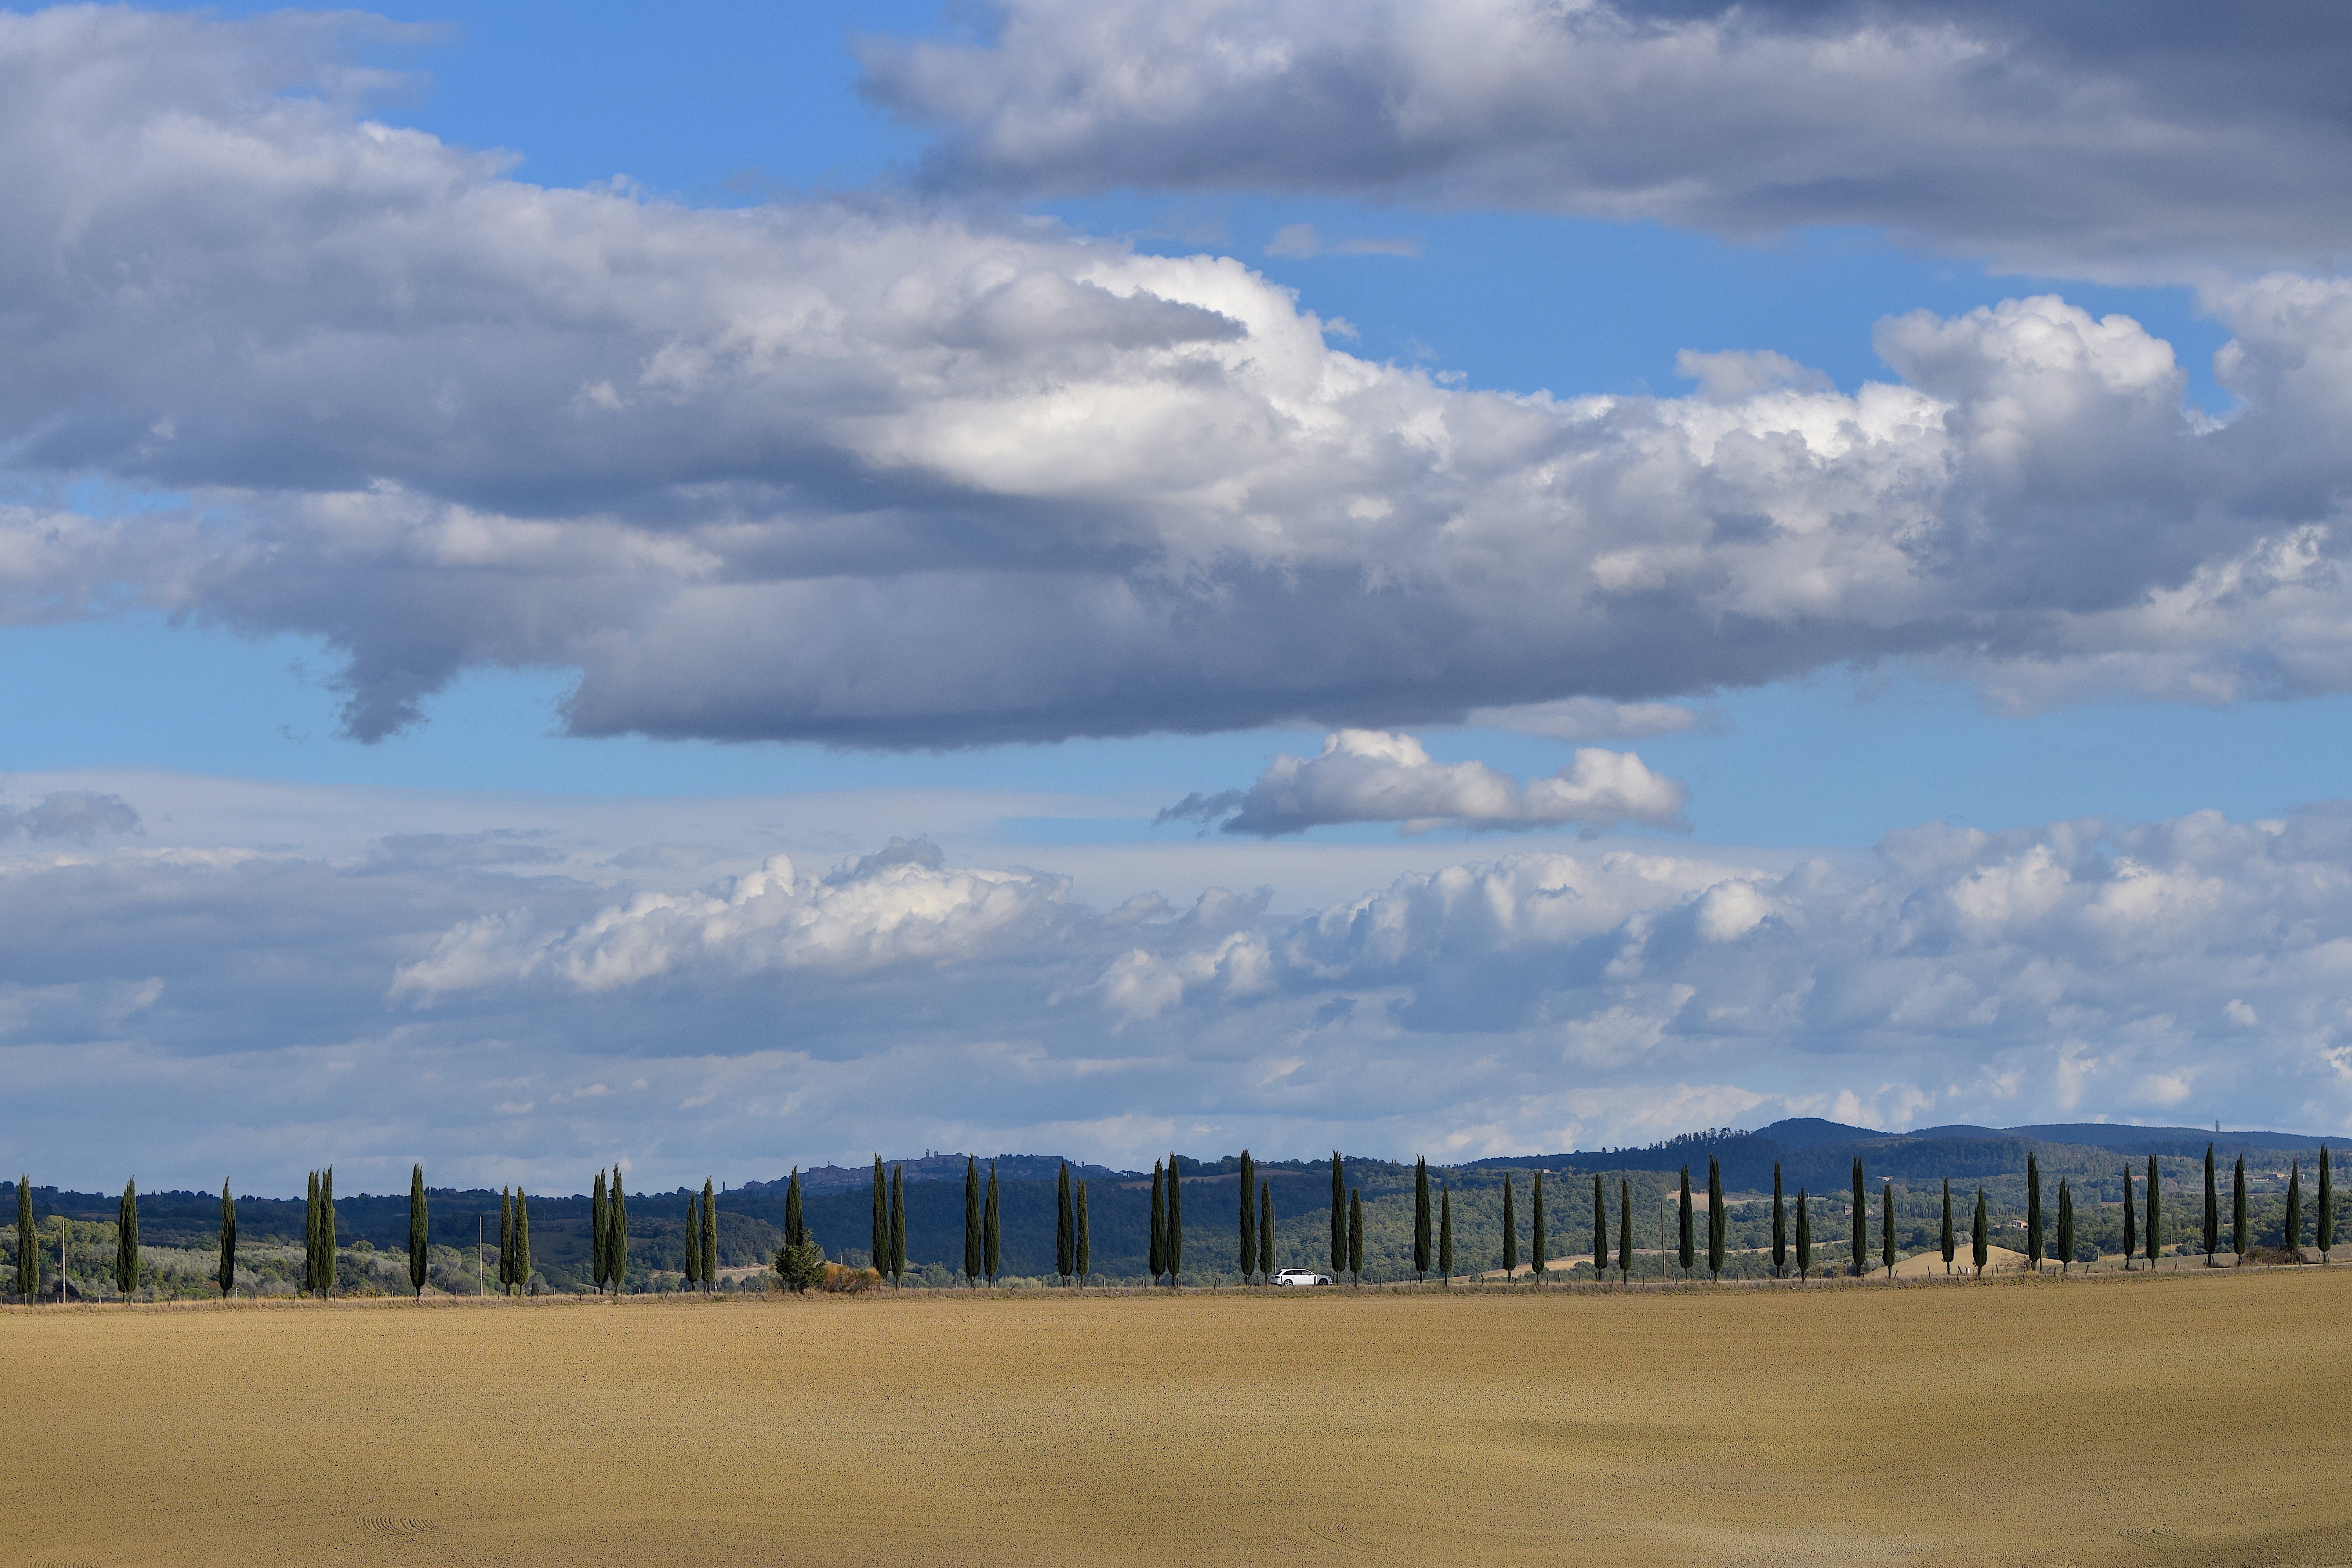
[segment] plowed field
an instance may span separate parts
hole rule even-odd
[[[1489,1291],[1087,1297],[832,1299],[688,1302],[10,1309],[0,1315],[3,1561],[66,1563],[1215,1563],[1266,1559],[1370,1563],[2352,1563],[2352,1269],[2288,1273],[1622,1296]]]

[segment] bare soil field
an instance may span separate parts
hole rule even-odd
[[[2352,1564],[2352,1268],[1912,1287],[1741,1288],[1634,1294],[1518,1290],[982,1297],[443,1304],[354,1303],[11,1310],[0,1313],[0,1464],[10,1479],[6,1562],[46,1563],[1219,1563],[1282,1557],[1335,1563],[2205,1564]]]

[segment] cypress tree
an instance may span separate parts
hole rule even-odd
[[[1548,1272],[1548,1245],[1545,1216],[1544,1172],[1538,1170],[1533,1178],[1530,1259],[1531,1270],[1538,1276]]]
[[[604,1171],[600,1167],[595,1175],[592,1194],[592,1249],[595,1285],[601,1293],[611,1281],[609,1207]],[[415,1247],[414,1227],[412,1233],[412,1249]]]
[[[1597,1173],[1593,1178],[1592,1206],[1593,1227],[1592,1237],[1592,1258],[1596,1280],[1604,1280],[1610,1255],[1605,1206],[1605,1192],[1601,1177]]]
[[[1001,1215],[998,1181],[995,1163],[992,1160],[988,1177],[983,1221],[984,1269],[993,1285],[1001,1276]]]
[[[1885,1182],[1882,1190],[1881,1220],[1881,1248],[1882,1261],[1890,1281],[1895,1260],[1895,1246],[1891,1179]]]
[[[1259,1211],[1257,1231],[1258,1258],[1257,1264],[1259,1274],[1270,1282],[1276,1249],[1275,1221],[1270,1182],[1261,1182],[1259,1188]]]
[[[1417,1278],[1424,1278],[1431,1267],[1433,1244],[1433,1215],[1426,1158],[1416,1156],[1413,1264]]]
[[[1806,1190],[1801,1187],[1797,1199],[1796,1257],[1801,1282],[1808,1279],[1812,1261],[1812,1247],[1809,1199]]]
[[[409,1209],[408,1252],[409,1274],[415,1297],[421,1301],[422,1288],[426,1281],[428,1257],[428,1214],[425,1190],[420,1163],[413,1166]],[[596,1209],[603,1209],[601,1178],[598,1184]],[[598,1284],[602,1283],[600,1268]]]
[[[2159,1169],[2157,1157],[2152,1154],[2148,1157],[2147,1177],[2144,1192],[2145,1221],[2144,1235],[2145,1255],[2151,1270],[2155,1267],[2161,1246],[2161,1235]]]
[[[1630,1195],[1630,1179],[1621,1178],[1621,1199],[1618,1248],[1618,1262],[1622,1283],[1629,1282],[1633,1248],[1633,1228],[1631,1218]]]
[[[1087,1199],[1087,1183],[1082,1179],[1076,1184],[1076,1233],[1075,1252],[1077,1278],[1081,1287],[1091,1273],[1091,1257]],[[903,1269],[903,1248],[900,1264]]]
[[[118,1238],[115,1268],[117,1289],[127,1300],[138,1289],[140,1273],[137,1203],[134,1181],[127,1183],[120,1205],[118,1217]]]
[[[1864,1192],[1864,1172],[1863,1160],[1857,1156],[1853,1160],[1850,1239],[1850,1250],[1853,1275],[1859,1279],[1867,1273],[1867,1208]]]
[[[235,1265],[237,1241],[236,1213],[228,1181],[225,1179],[222,1195],[222,1211],[217,1281],[224,1299],[232,1290],[235,1280]]]
[[[1681,1168],[1678,1215],[1679,1265],[1685,1279],[1693,1272],[1695,1261],[1694,1209],[1688,1166]]]
[[[1454,1268],[1454,1236],[1450,1205],[1450,1184],[1442,1183],[1439,1198],[1438,1266],[1442,1278],[1448,1286]]]
[[[332,1183],[333,1176],[332,1166],[328,1166],[321,1173],[320,1194],[321,1294],[331,1297],[336,1281],[337,1256],[337,1217],[334,1204]]]
[[[894,1285],[900,1284],[907,1270],[906,1222],[903,1164],[893,1167],[890,1217],[891,1270]],[[715,1265],[717,1240],[715,1224],[707,1247]]]
[[[706,1178],[701,1205],[701,1233],[698,1238],[700,1258],[700,1279],[706,1292],[714,1288],[719,1249],[718,1245],[719,1231],[712,1180]]]
[[[1507,1171],[1502,1197],[1502,1234],[1501,1264],[1507,1280],[1515,1271],[1518,1260],[1513,1181],[1511,1173]],[[1351,1213],[1351,1251],[1353,1216]]]
[[[2137,1246],[2137,1220],[2134,1197],[2132,1167],[2127,1160],[2122,1169],[2122,1238],[2123,1268],[2127,1270],[2131,1268]]]
[[[514,1283],[513,1268],[513,1208],[511,1189],[502,1186],[500,1226],[499,1243],[500,1264],[499,1271],[503,1294],[511,1294]]]
[[[1238,1231],[1237,1261],[1245,1286],[1250,1282],[1255,1271],[1257,1250],[1255,1228],[1256,1186],[1254,1163],[1248,1149],[1241,1152],[1238,1183]]]
[[[982,1203],[976,1157],[968,1155],[965,1191],[965,1209],[963,1262],[968,1285],[974,1289],[983,1266]]]
[[[1787,1227],[1780,1163],[1776,1161],[1773,1167],[1773,1192],[1771,1215],[1772,1264],[1775,1278],[1784,1278],[1787,1260]]]
[[[1949,1181],[1948,1176],[1943,1180],[1942,1194],[1941,1225],[1939,1239],[1941,1254],[1947,1275],[1950,1275],[1956,1253],[1956,1243]]]
[[[699,1195],[690,1192],[682,1229],[682,1273],[684,1284],[690,1289],[701,1284],[700,1235],[701,1218]]]
[[[1165,1203],[1162,1163],[1155,1159],[1150,1198],[1149,1269],[1154,1284],[1166,1275],[1165,1254]]]
[[[1718,1282],[1725,1258],[1727,1217],[1718,1159],[1711,1155],[1709,1161],[1707,1200],[1708,1205],[1708,1233],[1707,1258],[1711,1277]]]
[[[2320,1151],[2316,1188],[2316,1247],[2322,1253],[2324,1268],[2329,1264],[2334,1237],[2334,1202],[2329,1148],[2323,1143]]]
[[[518,1294],[527,1293],[532,1272],[532,1268],[527,1198],[518,1184],[516,1190],[516,1284]]]
[[[2074,1253],[2074,1222],[2070,1183],[2062,1177],[2058,1197],[2057,1241],[2062,1261],[2062,1275],[2070,1273]]]
[[[2219,1244],[2219,1212],[2213,1148],[2210,1142],[2204,1163],[2204,1247],[2209,1267],[2212,1267]]]
[[[2027,1202],[2026,1248],[2029,1260],[2038,1273],[2044,1256],[2040,1178],[2036,1156],[2029,1154],[2027,1175]]]
[[[802,1187],[796,1165],[789,1174],[785,1200],[784,1231],[787,1246],[797,1248],[805,1245],[807,1239]],[[968,1156],[968,1192],[971,1184]],[[618,1187],[617,1166],[614,1191],[617,1202]]]
[[[301,1288],[303,1294],[319,1290],[319,1252],[318,1171],[312,1170],[307,1173],[305,1253]]]
[[[28,1306],[36,1301],[39,1293],[39,1248],[28,1174],[21,1174],[16,1184],[17,1206],[17,1290]]]
[[[1346,1271],[1347,1256],[1346,1237],[1346,1194],[1340,1153],[1334,1149],[1331,1160],[1331,1199],[1330,1218],[1331,1269],[1335,1278]]]
[[[1976,1276],[1980,1279],[1988,1260],[1989,1250],[1987,1198],[1984,1190],[1980,1186],[1975,1204],[1972,1228],[1971,1256]]]
[[[627,1217],[622,1172],[617,1163],[614,1169],[609,1199],[609,1215],[612,1236],[610,1252],[613,1285],[616,1295],[625,1293],[627,1281],[628,1245]],[[798,1181],[796,1167],[787,1189],[789,1219],[798,1226]],[[800,1227],[804,1237],[804,1227]]]
[[[1363,1258],[1363,1229],[1360,1188],[1350,1192],[1348,1229],[1349,1264],[1356,1284],[1360,1285]]]
[[[1057,1275],[1066,1284],[1076,1269],[1076,1224],[1074,1194],[1067,1162],[1064,1161],[1059,1164],[1056,1201],[1055,1266]]]
[[[1168,1266],[1171,1289],[1181,1285],[1182,1253],[1182,1236],[1181,1173],[1176,1155],[1171,1152],[1169,1161],[1169,1194],[1166,1246]]]
[[[887,1178],[883,1161],[877,1152],[874,1158],[872,1174],[871,1215],[869,1258],[877,1274],[887,1273],[889,1241]]]
[[[2233,1170],[2231,1237],[2233,1252],[2238,1265],[2242,1267],[2249,1248],[2250,1236],[2247,1216],[2247,1196],[2243,1157],[2242,1153],[2234,1163]]]
[[[2287,1195],[2284,1226],[2284,1245],[2286,1251],[2299,1262],[2303,1230],[2302,1215],[2302,1196],[2299,1164],[2297,1161],[2291,1163],[2290,1184]]]

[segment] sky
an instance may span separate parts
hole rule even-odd
[[[2352,653],[2343,561],[2352,458],[2352,140],[2336,108],[2352,29],[2330,6],[2044,5],[1240,0],[841,5],[64,8],[0,15],[0,1137],[38,1183],[287,1190],[329,1162],[356,1192],[443,1181],[576,1192],[600,1163],[656,1187],[933,1149],[1055,1152],[1134,1167],[1164,1152],[1458,1157],[1591,1147],[1807,1114],[1886,1127],[2085,1120],[2352,1128]]]

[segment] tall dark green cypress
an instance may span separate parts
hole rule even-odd
[[[1618,1241],[1618,1263],[1622,1283],[1630,1282],[1630,1269],[1633,1259],[1634,1230],[1631,1215],[1630,1180],[1621,1177],[1620,1213]]]
[[[595,1174],[592,1194],[592,1257],[595,1283],[600,1294],[611,1282],[609,1205],[604,1171],[600,1167]],[[412,1248],[415,1232],[412,1228]]]
[[[2044,1256],[2044,1231],[2038,1161],[2034,1155],[2029,1154],[2027,1183],[2026,1247],[2028,1258],[2038,1273]]]
[[[2243,1155],[2240,1154],[2234,1163],[2233,1171],[2231,1211],[2231,1231],[2232,1249],[2238,1264],[2242,1267],[2248,1252],[2251,1239],[2247,1213],[2247,1194]]]
[[[1976,1275],[1980,1279],[1989,1258],[1988,1211],[1986,1194],[1981,1186],[1977,1194],[1972,1226],[1971,1258]]]
[[[1951,1273],[1956,1253],[1956,1242],[1949,1179],[1943,1179],[1942,1193],[1941,1223],[1939,1239],[1941,1255],[1947,1276]]]
[[[2132,1268],[2138,1243],[2133,1172],[2130,1163],[2126,1161],[2122,1168],[2121,1211],[2123,1266],[2126,1271]]]
[[[688,1202],[682,1227],[681,1243],[682,1260],[681,1270],[685,1286],[691,1289],[701,1284],[700,1234],[701,1215],[699,1195],[689,1191]]]
[[[1797,1200],[1796,1254],[1801,1281],[1808,1279],[1812,1261],[1812,1245],[1809,1199],[1806,1190],[1801,1186]]]
[[[1439,1196],[1438,1266],[1443,1279],[1448,1286],[1454,1268],[1454,1235],[1450,1204],[1450,1184],[1442,1183]]]
[[[2062,1266],[2062,1275],[2070,1273],[2074,1255],[2074,1220],[2070,1182],[2062,1176],[2058,1198],[2057,1242]]]
[[[1055,1273],[1066,1285],[1076,1270],[1076,1227],[1075,1203],[1069,1169],[1066,1160],[1059,1163],[1057,1179],[1055,1250]]]
[[[1591,1203],[1593,1225],[1592,1237],[1592,1261],[1596,1280],[1603,1280],[1610,1260],[1608,1225],[1606,1217],[1605,1190],[1602,1179],[1597,1173],[1593,1178],[1593,1187]]]
[[[1238,1180],[1238,1224],[1237,1265],[1245,1285],[1249,1283],[1255,1272],[1257,1250],[1255,1229],[1256,1185],[1254,1162],[1248,1149],[1241,1152]]]
[[[2204,1248],[2209,1268],[2212,1266],[2219,1247],[2219,1210],[2213,1146],[2210,1142],[2204,1162]]]
[[[1785,1277],[1788,1237],[1780,1162],[1775,1161],[1773,1168],[1773,1189],[1771,1216],[1772,1267],[1775,1278]]]
[[[223,1185],[218,1270],[216,1279],[224,1299],[234,1289],[237,1245],[237,1219],[236,1206],[228,1181],[225,1179]]]
[[[1346,1188],[1344,1184],[1341,1156],[1335,1148],[1331,1157],[1331,1200],[1330,1215],[1331,1270],[1335,1278],[1346,1272],[1347,1255],[1346,1237]]]
[[[502,1187],[500,1224],[499,1237],[499,1267],[498,1272],[503,1294],[511,1295],[514,1284],[513,1256],[513,1206],[511,1188]]]
[[[1725,1258],[1727,1214],[1725,1205],[1719,1161],[1711,1154],[1709,1161],[1707,1198],[1708,1211],[1708,1231],[1707,1258],[1711,1277],[1718,1282]]]
[[[1087,1199],[1087,1183],[1082,1179],[1077,1183],[1076,1194],[1076,1236],[1075,1249],[1077,1279],[1082,1287],[1091,1272],[1091,1254]]]
[[[1687,1279],[1695,1267],[1694,1205],[1688,1165],[1681,1167],[1678,1216],[1678,1255],[1681,1270]]]
[[[1162,1163],[1155,1160],[1150,1197],[1149,1247],[1149,1268],[1153,1282],[1157,1284],[1166,1274],[1165,1230],[1165,1198]]]
[[[516,1286],[518,1294],[528,1294],[532,1274],[531,1252],[527,1197],[519,1184],[516,1188]]]
[[[719,1253],[719,1226],[712,1180],[707,1177],[701,1198],[701,1226],[698,1244],[700,1282],[706,1291],[715,1289]]]
[[[626,1202],[622,1169],[617,1164],[614,1167],[608,1205],[611,1232],[610,1258],[613,1286],[616,1295],[625,1294],[627,1289],[628,1237]],[[796,1170],[787,1188],[788,1215],[795,1225],[798,1219],[798,1181]]]
[[[975,1288],[983,1268],[982,1200],[976,1157],[968,1155],[965,1191],[963,1267],[969,1287]]]
[[[313,1170],[307,1173],[305,1251],[301,1289],[304,1294],[319,1291],[319,1173]]]
[[[1858,1156],[1853,1159],[1850,1240],[1853,1276],[1859,1278],[1867,1273],[1867,1208],[1864,1188],[1864,1172],[1863,1160]]]
[[[1891,1280],[1895,1261],[1895,1248],[1893,1199],[1891,1181],[1885,1181],[1882,1189],[1881,1221],[1881,1258],[1889,1280]]]
[[[1182,1229],[1181,1173],[1176,1155],[1171,1152],[1169,1161],[1168,1224],[1166,1242],[1167,1259],[1171,1289],[1180,1286],[1182,1262]]]
[[[2324,1143],[2320,1149],[2316,1187],[2316,1206],[2315,1246],[2322,1252],[2323,1267],[2329,1266],[2334,1237],[2335,1208],[2332,1183],[2330,1151]]]
[[[2299,1262],[2303,1230],[2302,1198],[2299,1161],[2291,1162],[2290,1184],[2287,1194],[2283,1231],[2284,1248]]]
[[[1257,1266],[1259,1274],[1270,1283],[1276,1251],[1275,1217],[1271,1195],[1271,1182],[1261,1182],[1259,1187],[1259,1211],[1256,1239],[1258,1249]]]
[[[883,1160],[877,1152],[873,1160],[869,1260],[877,1275],[887,1273],[889,1241],[887,1175]]]
[[[1355,1283],[1360,1285],[1363,1269],[1363,1232],[1360,1189],[1355,1189],[1350,1192],[1348,1232],[1349,1263]]]
[[[901,1283],[908,1269],[907,1252],[907,1228],[903,1163],[892,1168],[891,1207],[890,1221],[891,1270],[894,1285]],[[709,1248],[715,1263],[716,1236],[714,1227]]]
[[[787,1247],[797,1247],[803,1246],[807,1239],[803,1191],[798,1171],[795,1165],[789,1173],[785,1199],[784,1231]],[[615,1195],[618,1191],[616,1166]],[[970,1173],[968,1168],[968,1189],[970,1184]]]
[[[27,1305],[37,1301],[39,1292],[39,1247],[28,1174],[21,1173],[16,1185],[17,1207],[17,1290]]]
[[[333,1194],[333,1172],[331,1164],[321,1172],[320,1208],[322,1295],[331,1296],[336,1283],[338,1249],[337,1217]]]
[[[118,1233],[115,1268],[117,1289],[127,1300],[138,1289],[140,1278],[137,1199],[134,1181],[126,1184],[118,1212]]]
[[[1518,1262],[1517,1237],[1512,1174],[1507,1170],[1502,1194],[1502,1210],[1501,1266],[1507,1279],[1511,1277]]]
[[[408,1219],[408,1254],[409,1274],[415,1299],[421,1301],[421,1293],[427,1276],[429,1237],[427,1198],[420,1163],[413,1165]],[[596,1208],[602,1210],[602,1188],[599,1180]]]
[[[1425,1278],[1433,1260],[1433,1215],[1426,1157],[1416,1156],[1415,1210],[1413,1241],[1413,1265],[1417,1278]]]
[[[1532,1272],[1539,1276],[1547,1272],[1549,1248],[1545,1213],[1544,1172],[1538,1169],[1533,1175],[1532,1196],[1530,1265]]]
[[[2145,1256],[2151,1269],[2155,1267],[2161,1247],[2160,1173],[2157,1157],[2152,1154],[2148,1157],[2144,1195],[2145,1218],[2144,1234]]]
[[[992,1160],[988,1175],[983,1219],[983,1237],[984,1267],[992,1286],[1002,1275],[1000,1194],[995,1163]]]

